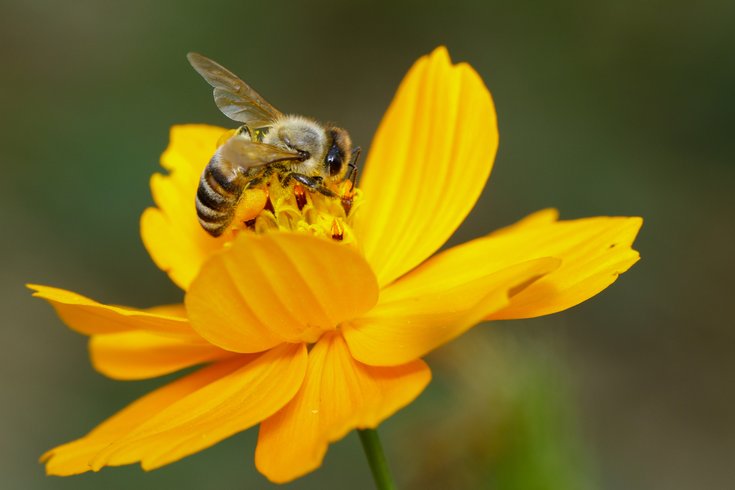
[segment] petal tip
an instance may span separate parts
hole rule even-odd
[[[60,295],[65,295],[69,296],[70,292],[54,287],[28,283],[25,286],[32,291],[33,291],[32,296],[50,301],[54,300],[59,301]]]
[[[445,64],[451,64],[451,58],[448,49],[445,45],[438,45],[428,56],[429,58],[438,62],[442,62]]]
[[[634,227],[638,230],[640,230],[643,225],[644,221],[642,217],[638,216],[633,216],[635,217],[630,217],[630,221],[632,222]]]

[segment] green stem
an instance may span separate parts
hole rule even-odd
[[[367,458],[378,490],[396,490],[397,488],[394,482],[387,463],[377,431],[373,429],[357,430]]]

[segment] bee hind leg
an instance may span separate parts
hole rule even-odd
[[[246,170],[245,174],[248,178],[247,184],[244,189],[249,189],[260,185],[264,182],[270,177],[273,172],[273,170],[267,167],[263,168],[258,167],[254,169],[252,168]]]

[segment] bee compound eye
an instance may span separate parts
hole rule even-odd
[[[337,175],[341,172],[343,164],[343,158],[337,146],[333,145],[330,149],[325,159],[325,164],[330,175],[333,176]]]

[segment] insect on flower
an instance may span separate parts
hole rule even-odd
[[[331,197],[335,196],[336,185],[348,177],[354,182],[359,147],[352,151],[352,143],[347,130],[334,126],[324,126],[303,116],[282,114],[249,86],[224,67],[198,53],[189,53],[188,58],[192,65],[214,89],[215,103],[225,115],[244,124],[219,147],[202,174],[197,193],[196,208],[201,226],[213,236],[221,235],[237,215],[237,206],[244,190],[268,181],[274,172],[279,172],[278,181],[283,186],[294,180],[309,189]]]
[[[305,149],[291,140],[274,141],[280,127],[257,114],[254,103],[228,105],[232,83],[222,85],[217,68],[205,69],[223,110],[233,117],[241,109],[256,113],[241,117],[247,125],[231,144],[244,149],[257,144],[251,130],[272,124],[261,142],[287,154],[288,167],[267,158],[263,165],[238,164],[250,182],[237,201],[236,220],[247,224],[239,233],[216,233],[225,222],[207,219],[205,232],[192,203],[200,186],[227,183],[205,168],[213,155],[227,161],[232,132],[209,125],[175,126],[160,163],[169,173],[151,177],[155,205],[141,215],[141,237],[154,262],[184,291],[183,304],[145,309],[106,305],[63,289],[32,285],[35,295],[50,302],[68,327],[91,337],[90,352],[95,369],[114,379],[147,379],[199,365],[204,366],[154,391],[115,414],[85,436],[49,450],[42,458],[50,475],[69,475],[137,462],[145,469],[157,468],[204,449],[236,433],[259,425],[254,465],[273,482],[288,482],[319,467],[330,444],[354,429],[373,428],[418,397],[431,380],[431,370],[422,357],[476,325],[489,320],[530,318],[566,310],[601,292],[640,259],[632,244],[643,221],[636,217],[600,217],[563,221],[555,210],[543,210],[473,241],[438,252],[474,206],[489,176],[499,141],[493,100],[480,77],[467,63],[453,64],[443,47],[415,62],[401,84],[376,133],[357,189],[339,170],[327,176],[298,167],[309,159],[324,172],[333,148],[349,149],[327,134],[319,150],[289,161]],[[269,178],[254,185],[252,180],[272,169]]]

